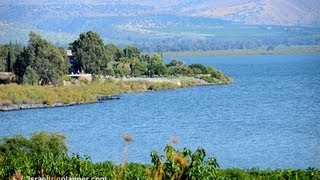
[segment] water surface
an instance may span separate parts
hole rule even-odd
[[[127,133],[132,135],[134,140],[129,147],[129,155],[128,160],[132,162],[150,162],[149,154],[153,149],[162,152],[163,148],[169,141],[169,137],[176,136],[181,140],[177,148],[188,147],[194,150],[198,147],[204,147],[208,156],[216,156],[220,165],[224,167],[240,167],[249,168],[253,167],[268,168],[295,168],[320,167],[320,55],[283,55],[279,56],[195,57],[182,57],[187,64],[198,63],[215,66],[234,78],[234,83],[230,85],[197,87],[164,91],[122,95],[120,100],[108,101],[101,103],[59,108],[26,110],[0,113],[0,136],[19,134],[28,135],[32,132],[41,130],[61,132],[67,136],[70,151],[90,155],[94,161],[114,160],[121,161],[124,144],[121,136]]]

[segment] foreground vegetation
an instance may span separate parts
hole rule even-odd
[[[260,170],[256,168],[250,169],[239,169],[235,168],[229,169],[220,169],[216,158],[212,157],[206,158],[206,154],[204,149],[200,148],[193,152],[186,148],[179,150],[175,150],[174,145],[178,140],[172,139],[171,143],[165,147],[163,156],[158,155],[155,151],[151,152],[151,164],[127,163],[126,158],[128,154],[128,147],[133,138],[128,135],[124,136],[125,145],[123,158],[121,164],[116,164],[110,161],[100,162],[96,163],[92,162],[88,156],[84,157],[78,154],[69,155],[65,142],[65,138],[62,134],[41,132],[32,134],[30,138],[26,138],[22,136],[6,137],[2,138],[0,142],[0,179],[21,179],[24,177],[52,177],[102,177],[106,179],[320,179],[320,173],[318,169],[309,168],[305,170],[295,169]]]

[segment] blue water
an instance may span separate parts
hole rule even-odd
[[[162,153],[164,147],[172,136],[178,137],[180,142],[177,148],[188,147],[194,150],[198,147],[204,147],[208,156],[216,156],[221,167],[295,168],[320,167],[320,55],[283,55],[278,56],[196,57],[182,57],[186,63],[202,63],[208,65],[213,65],[234,78],[234,83],[230,85],[198,87],[136,94],[130,94],[122,95],[120,100],[110,101],[102,103],[59,108],[26,110],[0,113],[0,136],[19,134],[28,135],[32,132],[43,130],[61,132],[67,136],[70,151],[91,156],[94,161],[101,161],[108,160],[120,162],[124,146],[122,136],[127,133],[132,135],[134,140],[129,146],[129,153],[128,160],[132,162],[150,162],[149,154],[153,149]]]

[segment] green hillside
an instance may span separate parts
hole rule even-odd
[[[0,2],[0,43],[7,43],[10,41],[16,41],[26,44],[28,39],[28,35],[30,31],[36,31],[57,45],[67,47],[69,43],[75,39],[79,33],[91,30],[98,32],[103,38],[106,43],[114,43],[120,45],[125,45],[132,44],[140,47],[143,51],[147,52],[162,51],[160,52],[175,51],[190,51],[199,50],[203,51],[214,50],[245,49],[266,48],[270,46],[320,45],[320,29],[315,21],[312,26],[290,26],[295,23],[278,23],[268,22],[271,24],[281,24],[279,25],[267,25],[263,19],[260,23],[249,24],[245,21],[243,22],[230,18],[210,16],[198,13],[204,9],[204,4],[208,6],[206,9],[219,8],[231,9],[238,4],[246,4],[246,1],[226,1],[223,3],[214,3],[206,1],[165,1],[161,4],[154,1],[120,1],[122,2],[110,1],[106,2],[97,0],[93,1],[46,1],[39,0],[27,1],[23,0],[15,1],[8,0]],[[256,5],[262,7],[261,1],[257,1]],[[312,17],[317,16],[319,14],[311,12]],[[249,15],[253,18],[259,12]],[[233,16],[237,15],[234,8]],[[303,15],[300,20],[303,21]]]

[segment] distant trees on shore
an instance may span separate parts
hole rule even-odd
[[[69,64],[65,50],[61,48],[56,47],[44,39],[39,35],[31,31],[30,35],[30,39],[28,45],[24,47],[21,45],[16,43],[16,44],[3,45],[0,47],[1,51],[0,58],[0,71],[4,71],[11,72],[15,73],[17,77],[18,83],[39,84],[45,85],[46,84],[59,84],[62,80],[62,76],[67,73],[68,67],[69,69]]]
[[[219,74],[219,71],[212,67],[207,67],[200,64],[187,65],[178,60],[174,60],[167,64],[164,63],[163,57],[159,54],[143,54],[137,47],[129,46],[123,49],[113,44],[105,44],[99,34],[92,31],[81,33],[79,38],[70,44],[70,48],[74,56],[76,71],[97,75],[121,77],[129,76],[133,77],[176,76],[182,75],[187,76],[191,76],[201,74]],[[0,46],[0,72],[13,72],[17,77],[17,82],[20,83],[48,85],[47,84],[57,85],[61,84],[63,80],[63,76],[67,74],[71,64],[69,60],[65,49],[55,46],[44,39],[38,34],[31,32],[29,36],[29,42],[26,47],[16,43],[12,43]],[[221,78],[219,75],[214,78]]]

